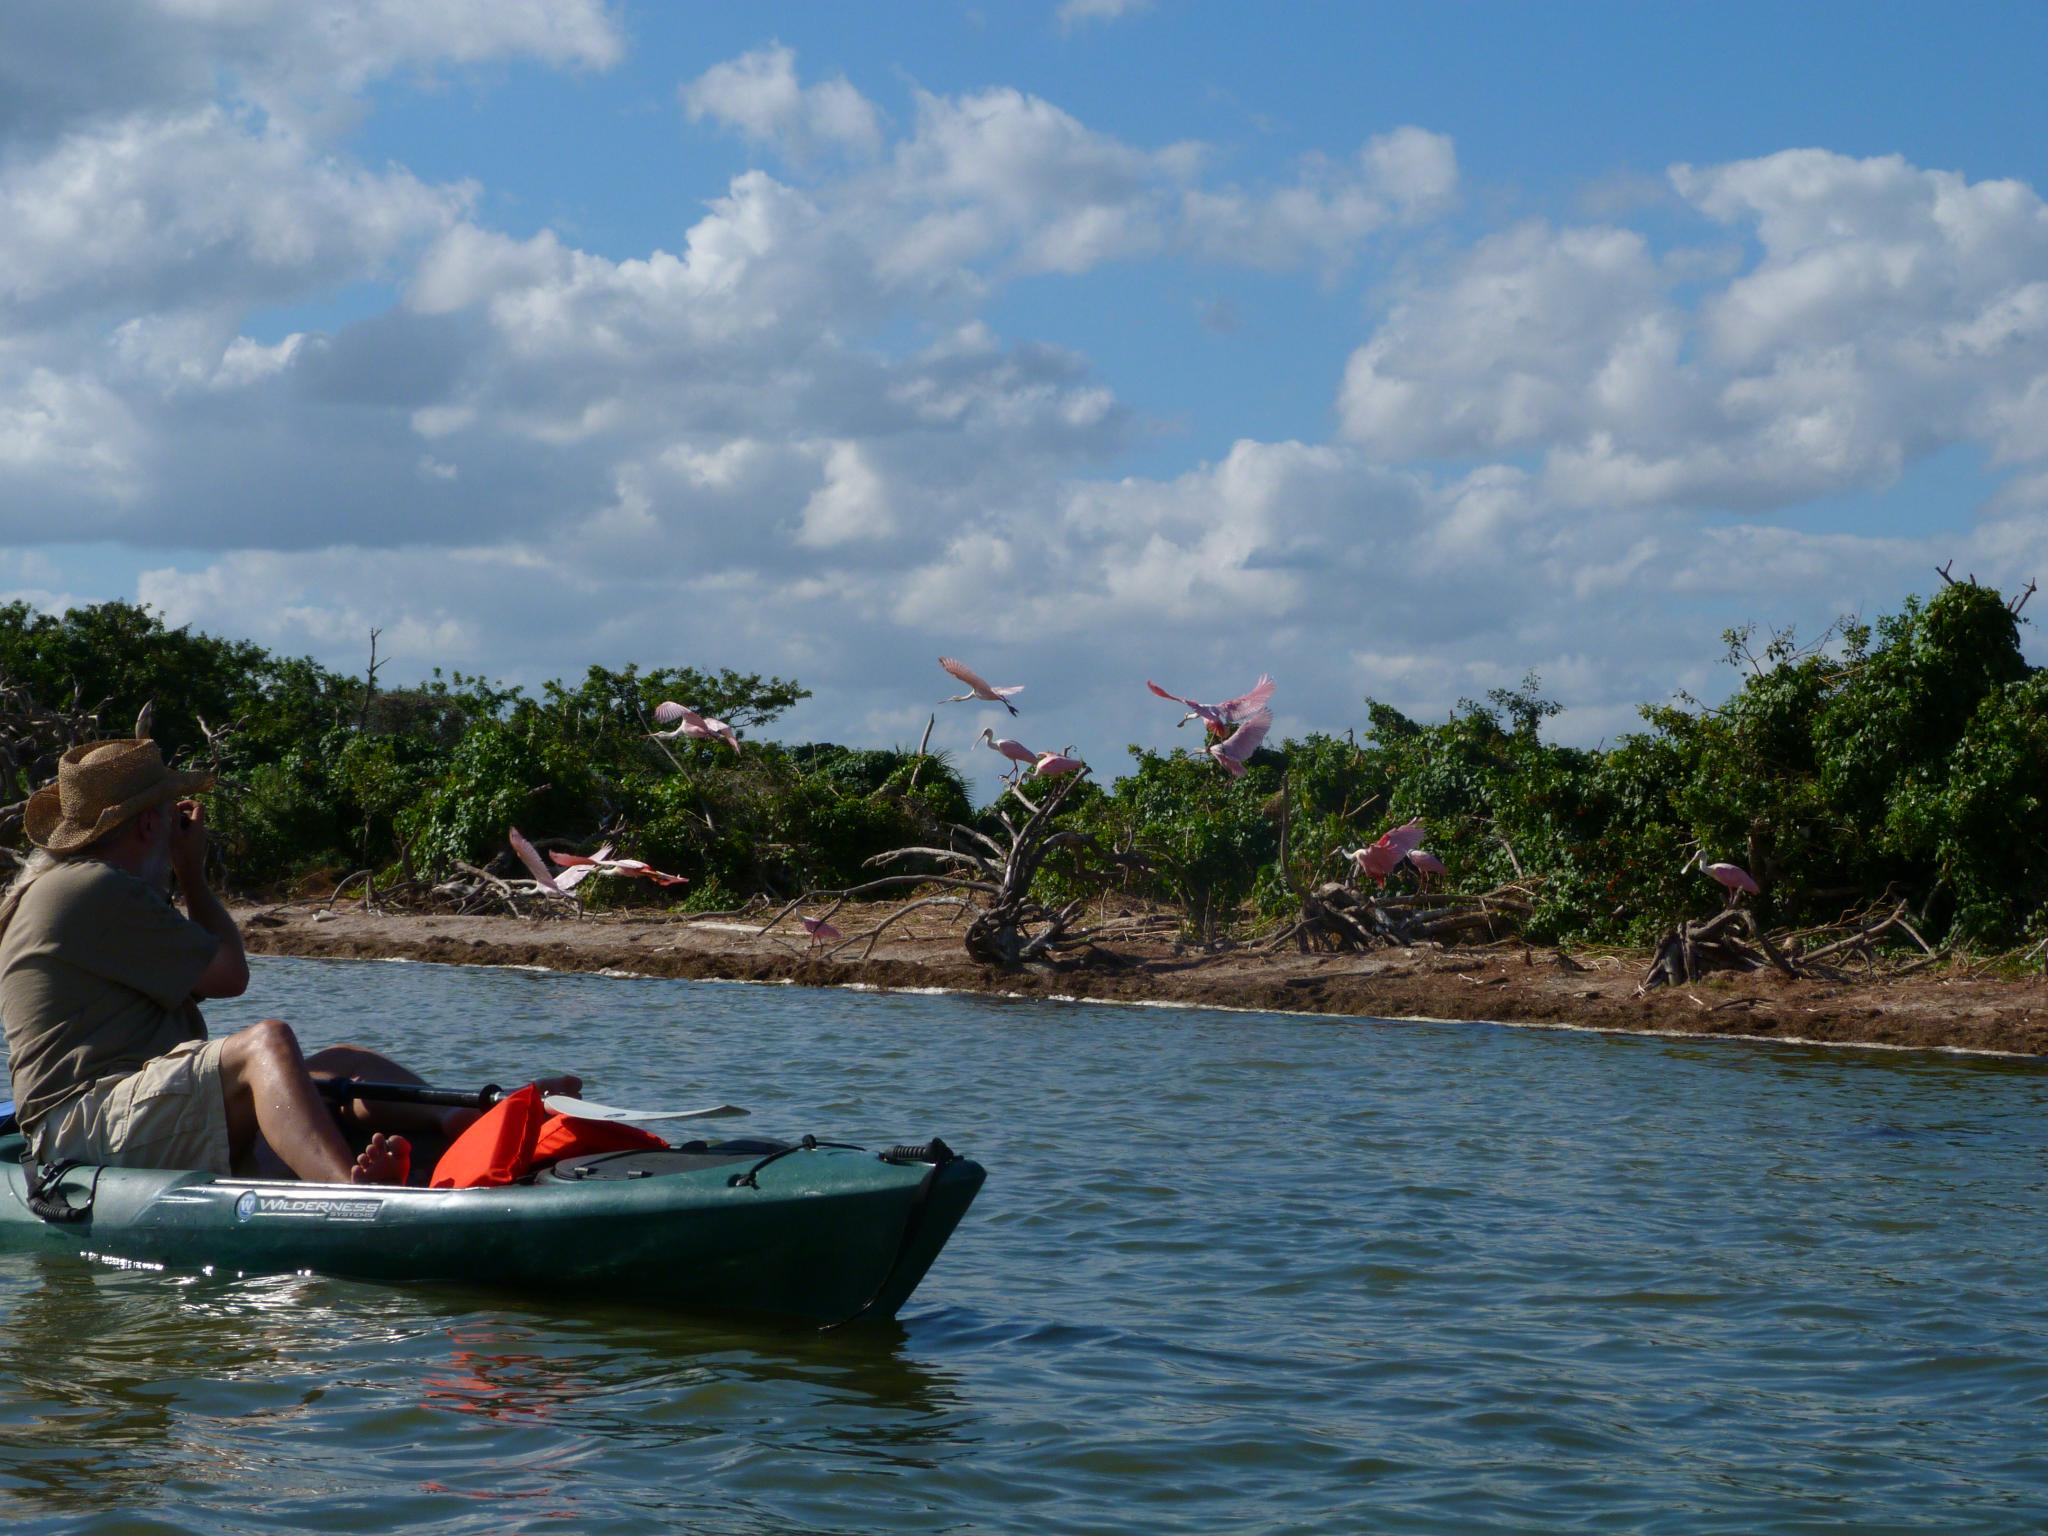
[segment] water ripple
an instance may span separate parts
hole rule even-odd
[[[0,1527],[8,1531],[693,1531],[2026,1531],[2048,1526],[2048,1285],[2044,1283],[2048,1074],[2025,1062],[1283,1017],[263,960],[250,1004],[219,1009],[219,1027],[279,1011],[318,1041],[367,1030],[325,1022],[377,1017],[381,1039],[452,1081],[505,1081],[564,1064],[646,1096],[753,1103],[757,1131],[881,1144],[940,1132],[991,1168],[983,1198],[898,1326],[858,1335],[747,1327],[606,1304],[524,1305],[481,1293],[152,1274],[36,1257],[0,1257]]]

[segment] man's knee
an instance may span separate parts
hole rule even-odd
[[[227,1038],[223,1046],[223,1067],[243,1068],[256,1063],[297,1065],[303,1060],[296,1036],[290,1025],[279,1019],[268,1018],[246,1027]]]

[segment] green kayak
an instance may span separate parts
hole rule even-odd
[[[567,1159],[524,1183],[498,1188],[452,1190],[248,1180],[181,1171],[72,1167],[36,1195],[19,1134],[0,1135],[0,1250],[77,1252],[102,1259],[240,1275],[307,1272],[388,1283],[465,1282],[528,1292],[629,1299],[681,1310],[768,1315],[830,1325],[890,1319],[921,1281],[985,1180],[984,1169],[938,1142],[877,1152],[833,1144],[738,1140]]]

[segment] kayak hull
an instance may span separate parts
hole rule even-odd
[[[78,1252],[104,1259],[237,1275],[307,1272],[376,1282],[481,1284],[534,1294],[599,1295],[685,1311],[765,1315],[821,1324],[887,1320],[908,1300],[978,1192],[986,1173],[972,1160],[912,1161],[850,1148],[750,1143],[744,1151],[639,1154],[627,1160],[586,1157],[526,1184],[464,1191],[232,1179],[184,1171],[77,1167],[57,1186],[66,1203],[90,1207],[79,1222],[47,1222],[30,1209],[19,1138],[0,1139],[0,1248]]]

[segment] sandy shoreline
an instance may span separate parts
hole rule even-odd
[[[959,991],[1336,1015],[1510,1022],[1633,1032],[2048,1054],[2048,980],[1971,978],[1932,972],[1880,983],[1791,982],[1773,973],[1721,978],[1640,998],[1634,992],[1648,959],[1634,954],[1562,954],[1550,948],[1388,950],[1368,955],[1306,955],[1239,949],[1219,954],[1177,953],[1167,937],[1136,937],[1115,946],[1121,963],[1072,971],[1004,971],[972,964],[942,924],[882,940],[871,959],[820,959],[789,938],[755,936],[755,924],[622,914],[542,921],[508,917],[365,913],[357,908],[299,905],[237,907],[251,953],[336,958],[397,959],[700,979]],[[837,920],[850,934],[865,926],[858,915],[842,913]]]

